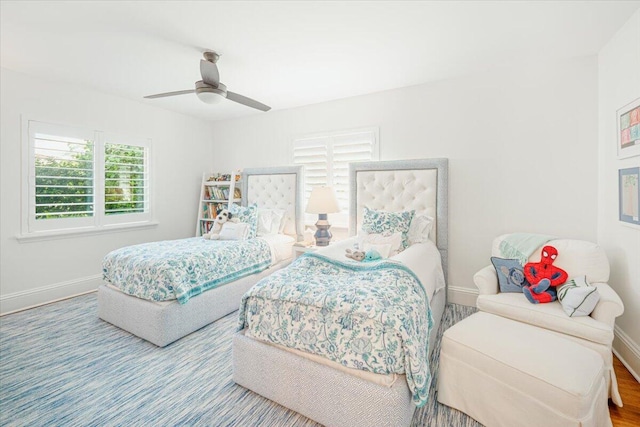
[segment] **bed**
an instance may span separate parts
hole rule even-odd
[[[128,279],[133,280],[133,276],[126,277],[127,266],[123,264],[119,270],[110,269],[120,274],[118,287],[109,281],[116,282],[114,276],[110,276],[98,287],[98,314],[99,318],[154,344],[163,347],[191,333],[238,309],[242,295],[258,281],[291,262],[293,244],[302,239],[303,230],[302,195],[302,167],[276,167],[246,169],[243,173],[242,206],[255,204],[261,209],[276,209],[284,212],[285,222],[280,234],[269,235],[243,242],[231,241],[216,241],[194,238],[163,242],[156,242],[138,247],[123,248],[116,252],[124,256],[128,250],[137,251],[138,255],[136,263],[142,263],[143,281],[155,286],[155,290],[139,295],[147,299],[136,296],[126,288]],[[232,245],[234,250],[252,253],[258,249],[269,252],[243,271],[227,275],[216,283],[214,279],[198,289],[185,288],[180,293],[176,288],[174,297],[164,301],[167,288],[172,290],[167,276],[175,275],[171,263],[174,257],[194,257],[203,258],[203,252],[211,246]],[[209,256],[208,262],[215,266],[215,258]]]
[[[407,375],[384,373],[373,362],[363,372],[362,361],[353,357],[354,352],[371,354],[371,340],[363,339],[364,328],[351,328],[354,319],[336,312],[323,312],[316,304],[318,298],[327,298],[330,304],[348,306],[353,295],[347,281],[335,286],[339,293],[344,286],[346,298],[334,300],[324,289],[331,286],[333,266],[343,262],[339,258],[354,241],[348,239],[300,258],[290,266],[261,281],[244,296],[239,317],[239,330],[233,341],[233,378],[236,383],[325,425],[336,426],[396,426],[409,425],[416,407],[425,403],[430,383],[429,374],[418,368],[405,370]],[[414,211],[434,218],[434,225],[426,242],[413,245],[384,263],[399,263],[397,275],[390,275],[388,280],[407,280],[409,272],[425,285],[420,287],[427,295],[426,311],[431,313],[430,328],[416,327],[412,337],[398,336],[396,340],[408,356],[405,360],[413,361],[410,344],[419,351],[426,340],[434,341],[447,300],[448,206],[447,197],[448,159],[424,159],[417,160],[354,163],[350,165],[350,234],[355,235],[363,221],[365,208],[391,212]],[[368,271],[355,266],[350,271],[336,267],[336,276],[348,275],[359,293],[358,284],[373,280],[374,273],[387,278],[388,270]],[[326,330],[326,348],[322,350],[309,330],[321,324]],[[383,313],[410,313],[414,306],[402,307],[394,301]],[[330,346],[330,335],[335,343],[354,338],[345,349],[340,349],[338,356]],[[290,348],[293,323],[298,330],[300,344]],[[405,281],[398,281],[394,290],[410,288],[413,293],[417,287]],[[301,278],[305,267],[310,272],[323,273],[309,276],[307,280],[313,286],[307,286]],[[269,320],[278,316],[278,330],[274,329]],[[366,292],[389,293],[383,286]],[[366,332],[373,337],[380,336],[375,330]],[[339,322],[325,321],[330,315]],[[364,320],[360,326],[372,326]],[[272,298],[277,302],[261,303]],[[410,271],[400,277],[402,269]],[[286,297],[276,301],[274,295]],[[410,325],[416,319],[408,317]],[[314,264],[322,269],[312,269]],[[295,293],[302,293],[302,300]]]

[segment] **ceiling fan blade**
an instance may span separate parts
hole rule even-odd
[[[212,86],[217,87],[219,83],[219,74],[218,69],[215,63],[203,60],[200,60],[200,70],[203,82],[207,84]]]
[[[193,93],[196,91],[193,89],[189,90],[186,90],[170,92],[146,96],[143,98],[152,99],[166,97],[180,95]]]
[[[227,91],[227,99],[228,99],[241,104],[263,111],[268,111],[272,108],[268,106],[257,101],[239,94]]]

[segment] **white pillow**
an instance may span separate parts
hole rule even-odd
[[[409,245],[417,243],[422,243],[430,240],[429,237],[431,231],[433,227],[433,223],[434,219],[426,214],[420,214],[414,216],[410,225],[408,233],[408,239]]]
[[[589,316],[594,309],[600,298],[597,287],[590,285],[587,281],[585,276],[580,276],[571,279],[559,287],[557,292],[558,298],[564,310],[570,317]]]
[[[359,247],[364,249],[366,244],[381,245],[390,245],[388,257],[396,256],[402,249],[402,232],[391,233],[387,234],[371,234],[361,229],[359,236]]]
[[[272,209],[271,211],[272,215],[272,219],[271,234],[283,233],[286,222],[285,215],[285,210],[281,209]]]
[[[271,234],[272,222],[272,215],[270,211],[266,209],[258,209],[257,235],[258,236],[263,236],[267,234]]]
[[[219,234],[219,240],[243,240],[247,239],[249,232],[249,224],[245,223],[238,222],[238,223],[227,222],[223,224]]]
[[[257,236],[263,236],[269,234],[277,234],[283,232],[285,224],[285,211],[281,209],[266,209],[260,208],[258,211],[258,227]]]

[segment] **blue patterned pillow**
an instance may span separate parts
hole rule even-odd
[[[523,270],[523,267],[517,259],[506,259],[495,257],[491,257],[491,261],[497,273],[500,290],[503,293],[522,293],[522,288],[529,284],[525,277]]]
[[[247,207],[243,207],[235,204],[231,204],[230,213],[241,222],[249,224],[249,230],[247,238],[251,239],[257,237],[258,213],[258,209],[256,204]]]
[[[401,251],[408,247],[408,233],[415,211],[391,212],[373,210],[366,207],[364,209],[364,217],[362,226],[362,230],[370,234],[390,234],[402,232],[402,242]]]

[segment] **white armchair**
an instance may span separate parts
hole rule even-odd
[[[546,243],[558,249],[559,255],[553,264],[568,272],[569,277],[586,275],[588,282],[597,286],[601,298],[590,316],[578,317],[569,317],[563,310],[558,301],[545,304],[531,304],[522,293],[500,293],[497,275],[492,264],[474,274],[474,281],[479,291],[477,306],[479,310],[543,328],[577,342],[597,351],[602,355],[605,365],[609,370],[608,381],[610,397],[615,404],[622,407],[622,401],[619,394],[613,364],[611,348],[614,336],[614,320],[625,311],[622,301],[613,289],[607,284],[609,277],[609,262],[603,249],[596,244],[584,241],[567,239],[557,239]],[[501,257],[500,244],[507,235],[502,235],[493,240],[492,256]],[[530,255],[529,262],[539,262],[542,246]]]

